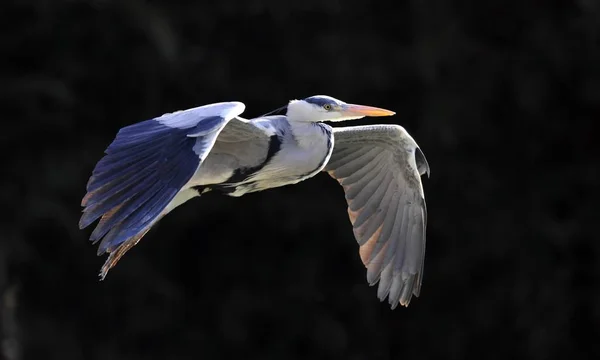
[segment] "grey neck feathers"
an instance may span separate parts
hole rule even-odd
[[[289,121],[292,134],[300,147],[307,149],[324,146],[327,142],[323,139],[331,136],[331,134],[328,125],[320,123]]]

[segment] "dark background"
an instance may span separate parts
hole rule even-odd
[[[458,0],[368,1],[315,0],[209,1],[14,0],[3,3],[0,19],[2,129],[0,133],[3,160],[0,259],[0,357],[7,359],[249,359],[582,359],[600,356],[600,253],[594,188],[599,181],[592,111],[600,100],[600,2],[591,0],[553,1]],[[172,111],[218,101],[239,100],[248,105],[244,115],[251,118],[283,105],[290,99],[324,93],[348,101],[393,109],[397,116],[376,121],[402,124],[420,144],[432,168],[431,179],[423,179],[429,211],[427,254],[421,297],[393,311],[376,297],[376,289],[368,286],[347,215],[343,192],[337,182],[323,174],[299,184],[233,199],[213,194],[190,202],[165,217],[100,283],[96,275],[105,258],[96,257],[96,247],[87,241],[92,228],[80,231],[77,226],[86,182],[95,164],[120,127]]]

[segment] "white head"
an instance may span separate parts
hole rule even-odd
[[[316,95],[300,100],[291,100],[288,105],[286,115],[290,121],[310,122],[339,121],[358,119],[368,116],[390,116],[396,113],[385,109],[361,105],[350,104],[326,95]]]

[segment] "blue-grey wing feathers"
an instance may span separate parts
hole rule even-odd
[[[105,151],[106,155],[98,162],[87,185],[87,193],[81,202],[84,208],[79,225],[83,229],[100,218],[99,222],[90,237],[91,241],[96,242],[102,239],[98,249],[99,255],[107,252],[111,254],[101,273],[102,278],[108,271],[128,249],[135,245],[139,240],[161,216],[164,210],[191,178],[210,151],[219,133],[229,120],[240,114],[244,109],[244,104],[236,102],[214,104],[168,114],[122,128],[114,140]]]

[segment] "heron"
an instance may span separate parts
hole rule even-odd
[[[299,100],[291,100],[279,110],[251,119],[241,117],[246,105],[238,101],[220,102],[177,111],[129,125],[120,129],[94,168],[81,203],[83,209],[79,224],[80,230],[100,219],[89,238],[95,245],[99,240],[97,255],[109,254],[99,273],[101,281],[126,252],[134,246],[160,219],[185,202],[211,191],[233,197],[298,183],[325,171],[343,187],[349,217],[361,260],[366,269],[367,282],[372,286],[378,284],[377,295],[382,302],[387,298],[392,310],[399,305],[408,306],[413,295],[419,296],[422,282],[426,241],[427,212],[421,176],[430,174],[429,163],[413,138],[402,126],[385,124],[336,127],[325,124],[369,117],[392,116],[395,112],[381,108],[348,103],[327,95],[315,95]]]

